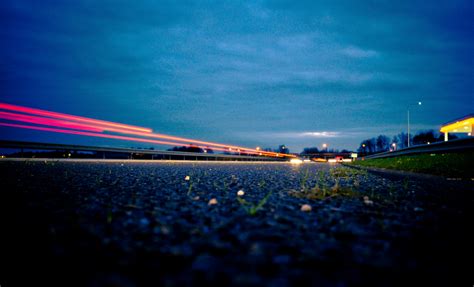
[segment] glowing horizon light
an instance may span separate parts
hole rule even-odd
[[[290,163],[293,164],[302,164],[303,162],[302,160],[297,158],[294,158],[290,160]]]

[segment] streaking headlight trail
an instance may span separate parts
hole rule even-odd
[[[282,157],[295,157],[294,155],[282,154],[226,144],[211,142],[155,133],[149,128],[141,127],[119,123],[54,112],[39,109],[20,106],[3,103],[0,103],[0,119],[8,122],[0,122],[0,126],[36,130],[59,133],[105,138],[142,142],[173,146],[180,145],[192,145],[200,148],[207,149],[211,148],[215,150],[229,152],[238,152],[263,156]],[[20,122],[29,124],[17,124]]]

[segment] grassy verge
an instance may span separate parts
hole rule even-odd
[[[474,155],[473,151],[468,153],[430,154],[425,154],[410,156],[403,156],[391,158],[374,159],[358,160],[350,164],[359,166],[383,168],[407,171],[459,178],[474,178]]]

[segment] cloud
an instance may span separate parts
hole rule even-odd
[[[302,137],[306,137],[323,138],[328,138],[339,137],[343,134],[339,132],[329,132],[323,131],[321,132],[305,132],[298,134]]]
[[[357,47],[351,46],[350,46],[341,50],[341,53],[344,55],[354,58],[370,58],[378,56],[378,54],[376,51],[368,49],[362,49]]]
[[[320,139],[329,138],[346,138],[351,137],[355,135],[360,134],[360,132],[348,131],[313,131],[309,132],[307,131],[303,132],[289,131],[277,131],[279,132],[271,131],[258,131],[256,132],[240,133],[239,136],[244,137],[272,138],[281,140],[284,139],[290,139],[294,140],[301,139],[322,138]]]

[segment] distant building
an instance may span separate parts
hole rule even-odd
[[[448,141],[448,134],[451,133],[464,133],[468,135],[469,136],[473,136],[474,118],[474,114],[470,114],[468,115],[463,117],[444,124],[441,127],[440,132],[444,133],[445,142],[446,141]]]

